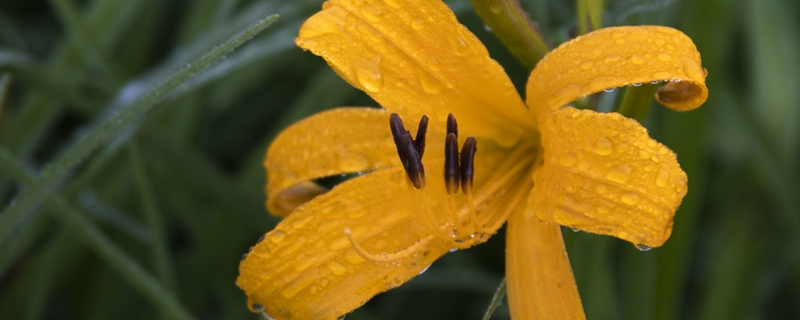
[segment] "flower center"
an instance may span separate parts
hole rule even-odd
[[[477,151],[477,140],[473,137],[468,137],[462,146],[462,150],[460,154],[457,146],[458,138],[457,121],[453,115],[449,113],[447,121],[447,134],[445,142],[445,159],[444,176],[446,189],[448,194],[456,194],[460,187],[465,194],[469,194],[472,188],[474,172],[474,158]],[[418,126],[416,137],[412,138],[410,132],[406,130],[398,114],[392,113],[390,117],[390,127],[399,157],[406,173],[413,186],[418,189],[425,187],[425,173],[421,158],[424,154],[428,117],[423,115]]]

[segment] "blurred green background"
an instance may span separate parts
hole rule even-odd
[[[299,23],[319,9],[322,1],[1,0],[0,5],[0,243],[0,319],[149,319],[154,318],[259,319],[246,309],[244,294],[234,284],[241,255],[278,221],[264,211],[262,156],[274,135],[292,122],[321,110],[348,105],[377,105],[337,77],[322,60],[293,46]],[[654,137],[674,149],[690,179],[689,192],[676,216],[673,237],[662,247],[644,253],[618,239],[564,231],[568,249],[588,319],[800,319],[800,176],[797,169],[800,120],[800,5],[796,0],[606,0],[603,25],[656,24],[674,26],[694,38],[708,70],[709,100],[700,110],[681,114],[654,106],[644,123]],[[480,319],[503,276],[504,237],[502,233],[474,249],[448,254],[415,280],[375,298],[347,319]],[[526,0],[521,2],[548,37],[558,44],[577,26],[574,1]],[[528,75],[483,25],[467,1],[448,1],[462,22],[480,37],[519,87]],[[233,53],[215,53],[222,58],[205,71],[193,59],[227,45],[218,45],[258,20],[276,13],[282,18]],[[504,302],[492,319],[508,319]]]

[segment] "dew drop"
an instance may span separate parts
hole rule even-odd
[[[458,250],[457,248],[452,248],[448,251],[450,252],[454,252]]]
[[[613,151],[613,145],[610,139],[606,138],[607,137],[602,137],[596,142],[596,146],[595,151],[598,155],[607,156],[605,155],[610,155]]]
[[[587,70],[591,69],[594,65],[594,62],[590,60],[588,60],[581,63],[580,68],[583,70]]]
[[[264,311],[264,309],[265,309],[263,305],[256,303],[255,303],[251,305],[251,309],[255,311],[260,312]]]
[[[337,43],[333,43],[329,45],[328,49],[333,52],[340,52],[342,48],[341,44]]]
[[[604,184],[599,184],[595,187],[595,191],[599,194],[603,194],[606,193],[608,189],[606,185]]]
[[[611,93],[611,92],[615,91],[615,88],[610,88],[602,90],[607,93]]]
[[[283,241],[286,237],[286,234],[283,232],[279,230],[274,230],[269,234],[269,238],[271,242],[275,243],[279,243]]]
[[[379,6],[370,4],[371,5],[366,5],[361,8],[361,12],[364,16],[373,21],[377,21],[380,20],[380,16],[382,12],[381,8]]]
[[[469,52],[469,48],[467,43],[464,39],[460,34],[456,34],[455,37],[449,37],[448,40],[451,44],[451,45],[454,49],[454,53],[458,56],[464,56],[468,54]]]
[[[634,193],[627,193],[623,195],[622,195],[621,199],[623,203],[630,205],[633,205],[639,202],[639,198],[638,194]]]
[[[650,84],[656,85],[660,83],[661,82],[657,80],[655,81],[651,81]]]
[[[658,71],[660,72],[655,72],[650,76],[653,78],[661,80],[665,80],[669,78],[671,74],[669,72],[663,71]]]
[[[604,63],[609,64],[615,63],[621,60],[621,56],[616,54],[615,54],[607,56],[604,60]]]
[[[424,25],[424,20],[422,19],[416,18],[418,19],[414,19],[411,24],[411,27],[416,30],[420,30],[423,29]]]
[[[420,275],[426,272],[430,267],[430,265],[427,266],[422,270],[417,274]]]
[[[345,154],[340,154],[339,161],[339,169],[343,172],[356,172],[363,171],[368,169],[370,163],[368,159],[364,156],[359,154],[351,153],[347,153]]]
[[[632,85],[632,86],[637,87],[639,87],[643,85],[643,83],[635,83],[633,84]]]
[[[343,265],[339,263],[335,262],[331,262],[328,264],[328,268],[331,272],[333,274],[337,276],[340,276],[345,274],[347,270],[347,268]]]
[[[434,76],[425,71],[421,69],[417,71],[418,77],[422,87],[423,91],[429,94],[437,94],[442,93],[443,87],[438,80],[434,78]]]
[[[375,93],[379,92],[383,89],[384,81],[378,66],[380,59],[377,55],[376,58],[372,60],[360,59],[353,62],[353,71],[355,74],[357,80],[363,87],[365,91]]]
[[[626,183],[631,179],[630,174],[632,170],[631,166],[626,164],[621,164],[613,167],[609,170],[606,176],[609,180],[622,184]]]
[[[341,237],[331,242],[330,246],[329,244],[329,249],[332,251],[337,251],[341,250],[350,246],[350,243],[347,237]]]
[[[660,169],[655,181],[656,185],[660,187],[664,187],[668,184],[668,180],[670,176],[670,172],[669,171],[665,169]]]
[[[645,63],[646,62],[645,58],[638,54],[634,54],[631,58],[631,63],[635,64],[636,65],[641,65]]]
[[[559,156],[559,164],[560,164],[565,167],[572,167],[576,165],[577,161],[577,159],[575,155],[571,153],[567,153]]]
[[[663,62],[668,62],[672,60],[672,58],[671,54],[667,53],[659,53],[657,56],[658,59]]]
[[[578,232],[581,231],[577,228],[569,228],[574,232]]]
[[[653,248],[643,244],[636,244],[635,247],[640,251],[644,251],[642,252],[648,251],[652,249]]]

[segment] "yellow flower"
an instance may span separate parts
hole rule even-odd
[[[510,308],[514,319],[563,319],[584,317],[559,225],[620,238],[639,246],[658,247],[670,236],[674,213],[686,192],[687,180],[672,151],[650,138],[641,124],[615,113],[601,113],[564,106],[575,99],[601,90],[639,83],[667,81],[656,96],[661,103],[676,110],[691,110],[704,102],[708,94],[699,55],[690,39],[675,29],[653,26],[606,28],[569,41],[547,55],[529,76],[525,104],[506,75],[477,38],[458,22],[450,9],[441,2],[420,0],[356,1],[330,0],[301,27],[297,45],[323,57],[344,80],[367,93],[385,109],[341,108],[317,114],[284,130],[273,143],[264,162],[268,172],[267,205],[270,212],[286,218],[264,237],[242,261],[237,285],[246,292],[251,310],[264,312],[278,319],[333,319],[354,310],[375,295],[413,278],[446,252],[482,243],[508,220],[507,274]],[[447,143],[449,113],[458,120],[458,140],[473,136],[479,149],[472,159],[469,144],[461,148],[462,169],[474,159],[472,172],[454,174],[452,163],[445,171],[446,153],[453,155],[453,143]],[[392,120],[399,141],[396,145],[390,127],[390,113],[397,113],[412,133],[422,115],[429,117],[426,136],[413,139]],[[327,191],[312,180],[345,173],[364,173]],[[459,192],[444,180],[471,179]],[[407,173],[400,158],[412,166]],[[423,154],[416,143],[426,142]]]

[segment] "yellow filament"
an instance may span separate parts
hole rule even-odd
[[[386,253],[376,254],[370,253],[356,242],[356,241],[353,237],[349,228],[345,228],[344,232],[347,236],[353,248],[360,256],[369,261],[377,263],[390,263],[404,258],[411,255],[415,252],[419,252],[419,248],[427,244],[431,240],[430,236],[424,238],[417,241],[412,245],[393,253]]]

